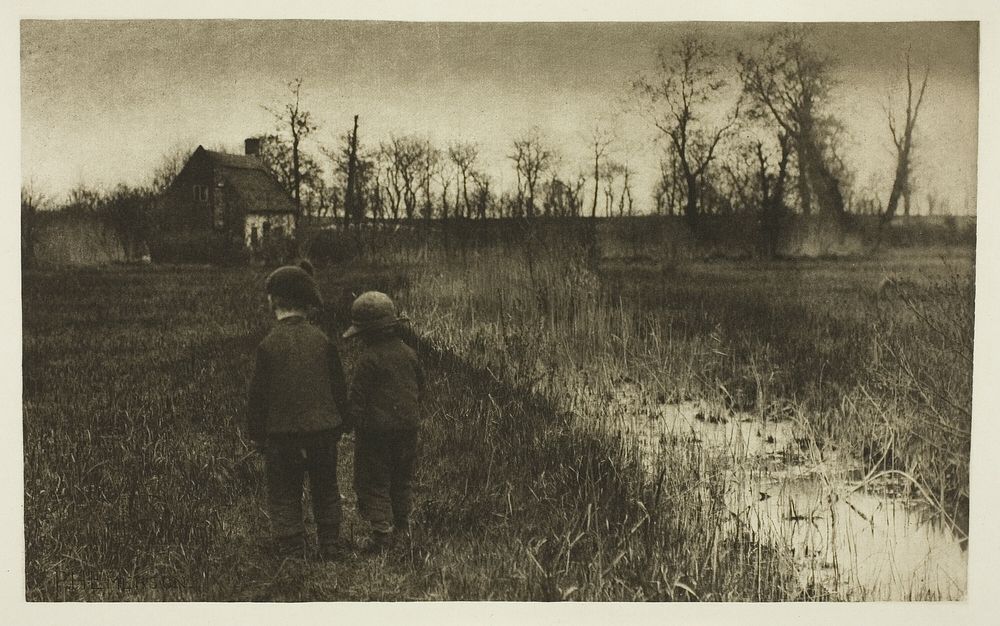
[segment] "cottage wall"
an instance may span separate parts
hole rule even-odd
[[[227,240],[235,244],[251,245],[255,227],[259,241],[265,237],[265,223],[269,229],[279,229],[286,235],[294,234],[296,209],[292,200],[270,173],[263,169],[255,158],[208,151],[199,146],[161,198],[159,204],[164,230],[171,234]]]
[[[259,242],[263,239],[265,231],[265,223],[269,224],[269,232],[273,233],[276,229],[280,228],[285,235],[290,235],[294,234],[295,222],[293,214],[283,213],[250,213],[245,216],[244,229],[244,244],[248,247],[252,246],[253,231],[256,227],[257,236]]]
[[[212,217],[212,204],[222,199],[216,197],[216,183],[212,165],[206,155],[196,152],[164,193],[160,203],[164,227],[173,230],[209,230],[213,228]],[[196,186],[207,189],[207,197],[197,199],[194,191]]]

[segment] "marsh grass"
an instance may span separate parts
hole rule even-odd
[[[712,490],[690,488],[706,470],[705,459],[693,456],[658,475],[649,475],[627,443],[600,431],[572,426],[569,414],[542,395],[513,385],[428,342],[416,342],[430,373],[431,389],[423,439],[413,542],[400,545],[386,556],[331,565],[310,561],[276,561],[260,544],[266,536],[260,460],[241,437],[238,424],[253,348],[269,324],[259,291],[262,274],[202,267],[39,273],[26,275],[24,366],[26,593],[28,600],[404,600],[408,599],[603,600],[783,599],[793,590],[779,557],[742,534],[726,541],[703,529],[720,527],[728,514]],[[324,272],[323,290],[330,305],[329,327],[342,328],[351,295],[372,287],[396,293],[407,284],[404,275],[376,268]],[[352,508],[349,441],[343,445],[342,480],[347,501],[347,535],[359,541],[365,532]],[[342,346],[349,368],[355,355],[352,345]]]
[[[803,451],[821,459],[825,450],[843,448],[867,465],[866,479],[901,475],[964,539],[967,528],[969,441],[971,421],[973,259],[967,250],[898,252],[876,259],[688,263],[656,257],[655,247],[639,261],[594,260],[593,232],[540,230],[524,234],[516,244],[481,246],[457,263],[443,250],[425,257],[403,297],[420,321],[422,337],[519,387],[536,391],[570,412],[586,415],[589,423],[607,422],[607,400],[625,383],[637,383],[647,396],[665,404],[698,398],[765,421],[794,420],[804,434]]]
[[[239,420],[254,347],[270,324],[260,291],[263,271],[180,267],[26,273],[24,277],[24,419],[26,595],[29,600],[339,600],[474,599],[521,600],[769,600],[830,598],[826,589],[799,587],[785,554],[766,545],[725,507],[726,475],[734,461],[683,439],[661,442],[656,455],[642,454],[607,404],[623,383],[636,384],[658,403],[703,399],[767,419],[798,419],[814,432],[805,446],[816,453],[834,444],[871,457],[871,468],[904,470],[958,520],[950,494],[967,490],[967,456],[961,436],[937,451],[933,424],[952,426],[948,401],[928,405],[921,395],[948,359],[952,340],[931,344],[940,356],[927,359],[924,338],[940,332],[920,319],[942,320],[934,301],[971,312],[971,296],[878,300],[876,288],[886,272],[918,277],[936,265],[919,255],[883,263],[867,261],[744,264],[690,263],[658,257],[655,250],[628,264],[600,257],[599,241],[583,224],[567,232],[528,229],[463,235],[402,229],[355,240],[359,251],[375,260],[320,268],[331,334],[344,327],[354,294],[376,288],[394,295],[414,317],[414,341],[431,374],[413,540],[383,557],[333,565],[309,561],[276,561],[259,545],[265,536],[261,461],[240,436]],[[358,541],[365,532],[352,508],[349,439],[341,448],[348,535]],[[958,387],[950,402],[965,402],[971,388]],[[349,370],[355,357],[353,345],[341,345]],[[903,363],[920,363],[908,380]],[[913,293],[925,293],[928,282],[916,281]]]

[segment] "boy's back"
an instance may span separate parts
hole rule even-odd
[[[324,333],[301,316],[291,316],[278,321],[257,349],[257,370],[251,387],[250,414],[252,435],[308,433],[338,428],[343,420],[338,408],[345,405],[346,392],[340,359],[335,348]]]
[[[310,308],[322,308],[322,299],[308,266],[284,266],[271,273],[264,283],[269,306],[278,321],[257,348],[255,370],[250,386],[247,430],[264,455],[268,510],[278,555],[300,557],[305,554],[306,532],[303,513],[303,496],[306,475],[310,482],[313,514],[321,557],[332,559],[341,558],[345,548],[340,536],[342,518],[341,497],[337,478],[338,446],[346,409],[346,384],[338,352],[325,334],[305,318]]]
[[[420,414],[420,399],[424,385],[424,375],[416,354],[393,332],[374,336],[366,341],[358,363],[351,390],[352,411],[358,420],[355,426],[361,432],[377,432],[395,430],[418,430]]]

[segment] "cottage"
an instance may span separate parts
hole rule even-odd
[[[237,155],[207,150],[199,145],[161,198],[160,204],[164,229],[171,231],[198,232],[228,234],[232,242],[241,241],[244,247],[256,248],[269,238],[294,234],[297,224],[298,211],[293,200],[258,158],[260,139],[246,139],[245,144],[245,155]]]

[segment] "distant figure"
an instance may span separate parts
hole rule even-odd
[[[409,535],[412,504],[411,484],[416,462],[421,399],[425,388],[424,372],[413,350],[403,342],[399,334],[399,323],[406,319],[398,317],[392,300],[383,292],[365,292],[356,299],[351,308],[351,324],[343,338],[358,337],[365,344],[353,377],[349,397],[351,409],[349,427],[355,429],[354,483],[360,515],[370,524],[371,536],[365,552],[379,552],[390,548],[397,533]]]
[[[250,236],[250,244],[252,250],[256,251],[259,246],[259,238],[258,227],[256,226],[252,226]]]
[[[305,531],[302,506],[304,479],[308,472],[321,559],[343,559],[348,549],[340,534],[342,521],[341,498],[337,477],[337,446],[342,436],[347,408],[347,387],[338,351],[321,330],[306,319],[308,308],[323,306],[320,294],[312,276],[299,266],[283,266],[269,275],[264,286],[269,304],[278,322],[257,349],[255,370],[249,390],[248,425],[249,436],[264,454],[266,474],[268,511],[273,530],[276,553],[281,557],[303,558],[305,551]]]

